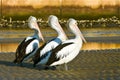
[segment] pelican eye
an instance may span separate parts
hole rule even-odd
[[[75,25],[77,25],[77,22],[75,22]]]

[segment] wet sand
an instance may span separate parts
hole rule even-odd
[[[68,64],[68,69],[70,70],[66,71],[64,68],[64,65],[59,66],[59,69],[55,70],[45,70],[38,66],[35,68],[32,67],[32,63],[28,62],[24,63],[24,67],[20,67],[19,65],[13,63],[14,57],[15,56],[14,53],[0,53],[0,80],[120,80],[120,49],[113,49],[109,50],[98,50],[84,51],[82,50],[79,54],[74,60],[69,63]]]
[[[38,66],[35,68],[33,68],[32,62],[27,62],[23,64],[24,66],[25,67],[21,67],[18,65],[13,63],[13,61],[15,57],[15,53],[14,52],[10,53],[0,53],[0,80],[120,80],[120,49],[110,49],[106,50],[94,50],[88,51],[90,50],[84,50],[80,51],[79,55],[72,61],[69,64],[68,62],[68,66],[69,70],[67,72],[64,68],[64,65],[62,65],[56,70],[45,70]],[[113,37],[86,37],[87,41],[92,42],[97,42],[114,43],[120,43],[120,38],[119,36],[115,36]],[[7,39],[0,39],[0,42],[5,43],[18,42],[24,39],[22,38],[9,38]],[[47,38],[45,39],[47,40],[53,38],[51,37]]]
[[[103,42],[107,43],[105,42],[109,43],[110,41],[110,43],[112,42],[116,43],[120,43],[120,28],[88,28],[88,29],[86,28],[81,30],[83,34],[89,43],[90,42],[101,42],[105,43]],[[27,36],[33,35],[33,31],[29,30],[0,30],[0,43],[17,43],[22,41],[24,37],[25,38]],[[48,28],[43,29],[41,30],[44,37],[46,41],[47,41],[57,36],[57,33],[55,31],[48,27]],[[68,37],[71,38],[74,36],[72,33],[65,29],[64,29]]]
[[[85,39],[89,42],[97,42],[110,43],[120,43],[120,36],[114,36],[110,37],[85,37]],[[0,43],[17,43],[21,42],[24,38],[0,38]],[[46,41],[50,40],[55,37],[44,37]],[[69,36],[69,38],[74,38],[70,36]]]

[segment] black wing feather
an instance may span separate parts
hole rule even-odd
[[[39,62],[45,57],[46,57],[47,54],[45,54],[40,57],[40,52],[46,45],[52,41],[53,41],[57,38],[54,38],[49,41],[43,44],[37,51],[33,58],[34,66]]]
[[[23,59],[22,59],[23,58],[24,58],[27,45],[35,39],[37,38],[33,38],[27,41],[24,41],[27,39],[25,38],[20,44],[17,49],[16,52],[15,56],[16,54],[16,58],[14,62],[18,61],[16,60],[20,58],[21,58],[22,60],[20,61],[21,63]]]
[[[36,65],[40,60],[40,51],[45,47],[47,43],[45,43],[39,48],[38,49],[35,54],[33,58],[34,65]]]
[[[63,48],[71,44],[73,44],[73,42],[69,43],[67,43],[58,45],[55,49],[51,50],[51,55],[47,63],[45,64],[48,65],[49,65],[53,63],[54,62],[59,60],[60,59],[56,57],[56,53],[58,52]]]

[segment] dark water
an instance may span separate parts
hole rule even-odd
[[[119,39],[120,33],[120,28],[115,29],[114,27],[113,29],[111,28],[106,29],[102,28],[95,28],[97,29],[91,28],[93,29],[83,29],[81,30],[83,34],[86,38],[88,42],[87,44],[83,44],[82,50],[93,50],[108,49],[115,49],[120,48],[120,37]],[[18,45],[18,42],[21,42],[23,39],[24,38],[27,36],[29,36],[33,34],[33,31],[29,30],[28,31],[24,30],[1,30],[0,33],[0,52],[15,52],[16,49]],[[42,29],[43,36],[44,36],[46,41],[50,40],[52,38],[56,37],[57,33],[50,28],[48,29]],[[67,31],[67,33],[66,31],[67,36],[73,36],[73,34]],[[90,37],[92,38],[87,38]],[[102,37],[104,38],[101,38]]]

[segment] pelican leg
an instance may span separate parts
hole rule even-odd
[[[66,64],[65,62],[65,66],[66,72],[68,69],[67,62]]]

